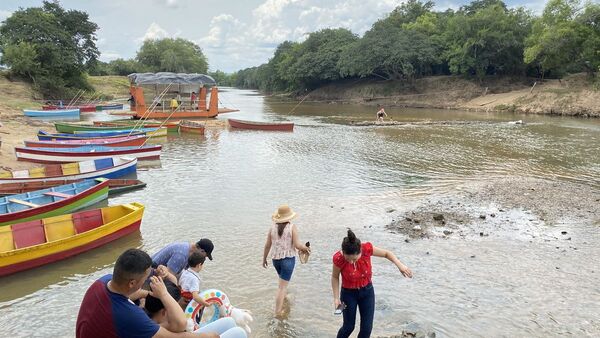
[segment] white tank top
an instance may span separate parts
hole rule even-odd
[[[284,229],[281,238],[278,234],[278,226],[275,222],[272,227],[270,232],[272,245],[271,248],[271,259],[282,259],[288,257],[295,257],[296,251],[293,244],[292,235],[292,229],[294,225],[291,223],[287,224]]]

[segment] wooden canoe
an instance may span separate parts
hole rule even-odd
[[[19,194],[0,197],[0,226],[40,219],[46,217],[58,216],[67,213],[76,211],[107,199],[108,195],[108,181],[105,179],[89,179],[80,182]]]
[[[152,120],[147,120],[143,121],[128,119],[123,120],[103,121],[95,121],[92,123],[96,126],[115,127],[121,126],[124,127],[130,127],[137,126],[135,127],[153,128],[166,127],[168,132],[178,132],[178,129],[180,121],[166,122],[164,123],[160,121]]]
[[[229,125],[234,128],[243,129],[259,130],[274,131],[293,131],[294,123],[279,123],[267,122],[249,121],[233,119],[228,119]]]
[[[52,141],[24,141],[26,147],[62,148],[69,148],[87,145],[100,145],[112,147],[133,146],[140,146],[144,144],[148,138],[148,136],[133,136],[129,137],[125,136],[117,138],[97,139],[74,140]]]
[[[14,224],[10,226],[0,227],[0,277],[58,261],[98,247],[139,230],[144,212],[144,205],[137,203],[132,203],[52,217],[25,223]]]
[[[109,182],[109,196],[112,195],[119,194],[139,189],[146,187],[146,183],[136,179],[110,179]]]
[[[132,126],[97,126],[92,124],[76,123],[56,122],[54,124],[56,131],[60,133],[75,134],[91,132],[113,132],[117,131],[124,132],[129,132],[133,131],[138,130],[146,132],[155,131],[156,128],[141,128],[141,125],[136,126],[134,130]]]
[[[115,104],[110,104],[98,105],[96,106],[96,110],[123,110],[123,104],[113,103]]]
[[[123,176],[136,173],[137,167],[137,159],[129,157],[111,157],[101,159],[61,164],[50,164],[40,167],[32,168],[28,170],[18,170],[14,171],[0,170],[0,189],[14,189],[7,186],[9,184],[16,184],[51,181],[62,181],[66,180],[75,181],[85,179],[102,177],[111,179],[123,177]],[[40,190],[45,186],[40,186]]]
[[[81,161],[102,159],[108,157],[118,157],[125,156],[148,160],[159,159],[162,147],[161,145],[151,145],[153,146],[131,147],[116,147],[94,146],[84,146],[73,148],[43,148],[15,147],[15,153],[18,161],[26,161],[42,163],[64,163]]]
[[[0,196],[20,194],[67,184],[81,182],[84,180],[57,180],[53,181],[36,181],[32,182],[10,183],[0,184]],[[133,190],[144,188],[146,183],[136,179],[108,179],[108,185],[109,189],[108,194],[109,196]]]
[[[32,117],[80,117],[80,109],[71,109],[49,110],[38,110],[24,109],[23,111],[25,116]]]
[[[147,134],[142,131],[136,130],[135,132],[125,131],[120,131],[104,132],[99,134],[95,133],[78,134],[78,135],[62,133],[49,133],[39,129],[37,136],[40,141],[72,140],[93,139],[98,139],[119,138],[131,136],[143,136]]]
[[[41,110],[45,110],[49,111],[53,110],[70,109],[79,109],[81,113],[82,112],[95,112],[96,110],[96,105],[83,105],[67,106],[47,105],[43,105]]]
[[[203,123],[195,121],[184,120],[180,122],[179,127],[179,132],[182,133],[203,134],[204,134],[205,130],[205,127]]]
[[[119,130],[122,131],[127,132],[130,134],[139,131],[144,132],[146,136],[154,138],[167,136],[167,128],[144,128],[128,129],[129,127],[120,127],[125,129]],[[101,136],[104,134],[112,134],[118,130],[95,131],[89,130],[82,130],[80,131],[78,130],[73,133],[77,136],[82,135],[88,135]]]

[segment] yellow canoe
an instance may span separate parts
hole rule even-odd
[[[144,210],[144,204],[134,203],[102,208],[46,218],[44,219],[0,227],[0,277],[64,259],[95,248],[139,230]]]

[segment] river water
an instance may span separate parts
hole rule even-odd
[[[373,336],[399,334],[401,325],[412,321],[433,328],[439,336],[600,336],[600,253],[599,214],[568,227],[577,250],[557,251],[555,242],[516,240],[499,237],[433,239],[405,241],[405,236],[388,232],[385,227],[397,213],[407,211],[425,197],[451,195],[456,186],[472,180],[521,176],[580,183],[600,188],[600,120],[429,110],[385,109],[394,120],[418,122],[408,126],[352,126],[351,121],[374,120],[374,108],[355,105],[323,104],[300,104],[264,97],[253,91],[226,89],[220,97],[226,105],[243,111],[219,116],[255,120],[289,120],[297,123],[293,133],[262,132],[220,129],[208,131],[205,136],[170,136],[164,140],[161,162],[151,163],[138,172],[138,177],[149,184],[145,189],[109,199],[110,205],[138,201],[147,206],[140,232],[71,259],[0,279],[0,336],[73,336],[78,307],[89,284],[110,271],[117,256],[128,247],[139,247],[152,254],[172,241],[195,241],[205,236],[215,242],[214,261],[207,263],[202,273],[204,287],[223,289],[235,306],[253,312],[253,337],[333,337],[341,324],[341,318],[333,315],[330,281],[332,254],[338,249],[347,227],[353,228],[361,239],[391,250],[415,272],[412,280],[403,278],[395,267],[383,259],[373,259],[373,281],[377,298]],[[296,221],[302,241],[310,240],[313,251],[309,263],[296,267],[290,288],[290,314],[284,322],[272,317],[277,280],[274,268],[261,268],[262,250],[271,215],[279,204],[288,203],[299,215]],[[423,121],[467,121],[471,124],[419,124]],[[505,122],[522,118],[526,125],[512,125]]]

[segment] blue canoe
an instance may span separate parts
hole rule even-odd
[[[32,117],[60,117],[64,116],[75,117],[80,117],[80,109],[74,109],[52,110],[36,110],[24,109],[23,111],[25,116]]]
[[[123,104],[108,104],[106,105],[102,105],[96,107],[101,109],[99,110],[123,110]]]
[[[70,140],[93,139],[103,139],[121,137],[129,135],[130,136],[134,136],[145,135],[146,133],[137,129],[130,134],[130,130],[121,130],[117,131],[105,132],[95,132],[80,134],[54,133],[49,133],[39,129],[37,136],[40,141],[63,140]]]

